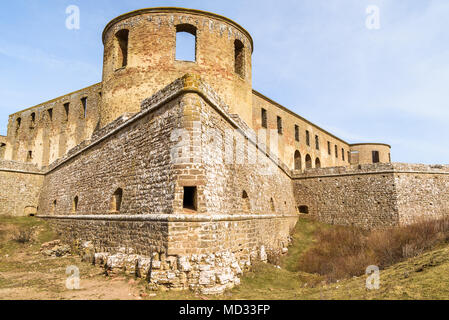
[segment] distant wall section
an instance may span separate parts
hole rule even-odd
[[[41,188],[43,183],[44,177],[43,173],[38,170],[37,167],[4,160],[0,160],[0,215],[23,216],[37,213],[38,201]]]
[[[440,218],[449,213],[449,166],[416,165],[393,163],[391,164],[383,164],[361,165],[344,168],[329,168],[308,170],[305,174],[295,176],[293,180],[296,203],[299,211],[303,214],[309,214],[326,223],[342,225],[353,225],[364,228],[375,228],[409,224],[425,218]]]
[[[9,116],[7,141],[4,156],[5,160],[10,160],[38,165],[40,167],[46,166],[65,155],[70,150],[85,140],[89,139],[97,126],[99,119],[99,104],[101,100],[101,83],[92,86],[25,110]]]

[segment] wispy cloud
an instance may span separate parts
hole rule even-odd
[[[16,60],[50,69],[62,69],[74,72],[80,72],[82,73],[87,72],[93,74],[99,74],[100,72],[97,66],[92,65],[82,61],[72,60],[67,59],[53,55],[40,49],[14,43],[10,43],[0,42],[0,55],[2,55],[10,58]]]

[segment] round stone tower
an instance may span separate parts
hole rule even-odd
[[[125,113],[140,111],[141,102],[186,73],[196,73],[217,92],[229,107],[231,113],[237,113],[248,123],[252,123],[252,90],[251,57],[253,49],[253,42],[249,33],[238,24],[227,18],[212,13],[191,9],[165,8],[150,8],[134,11],[117,17],[107,25],[103,33],[104,52],[103,83],[100,126],[103,127]],[[177,32],[186,32],[195,38],[194,61],[181,61],[176,59]]]
[[[386,144],[378,143],[362,143],[360,144],[354,144],[350,145],[351,151],[351,164],[362,164],[385,163],[391,163],[391,146]]]

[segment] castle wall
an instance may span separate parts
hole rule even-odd
[[[440,218],[449,214],[449,166],[435,165],[437,166],[408,164],[395,164],[393,166],[395,170],[394,181],[398,199],[399,216],[400,224],[409,224],[423,219],[434,218]]]
[[[249,139],[226,112],[224,107],[212,90],[197,77],[189,75],[177,81],[142,104],[142,112],[130,119],[122,119],[95,133],[91,146],[80,147],[80,155],[75,154],[52,165],[46,176],[39,209],[40,214],[51,221],[66,241],[75,245],[90,242],[94,251],[107,257],[106,266],[113,270],[148,272],[145,262],[155,253],[153,273],[155,286],[163,285],[171,288],[210,291],[220,291],[239,283],[239,274],[256,260],[266,260],[266,250],[281,250],[289,245],[291,233],[297,221],[289,175],[274,161],[255,149],[252,155],[257,158],[259,153],[266,162],[249,164],[247,158],[240,164],[221,162],[221,157],[235,141]],[[183,205],[184,187],[197,187],[197,209],[186,209]],[[110,212],[108,205],[114,190],[120,186],[123,190],[123,202],[119,214]],[[75,195],[79,197],[78,211],[71,212]],[[210,149],[211,137],[221,142],[216,149]],[[183,136],[173,136],[174,129],[182,129]],[[248,196],[248,203],[241,197],[244,190]],[[58,201],[55,210],[51,208],[54,198]],[[280,195],[273,191],[281,188],[285,191]],[[186,136],[190,144],[185,146]],[[225,139],[227,131],[231,138]]]
[[[64,155],[70,150],[91,136],[99,121],[99,108],[101,88],[101,83],[92,86],[11,115],[9,119],[7,141],[4,159],[34,164],[40,167],[47,166]],[[85,112],[82,102],[83,97],[87,99]],[[68,115],[64,105],[69,103]]]
[[[192,138],[192,148],[198,147],[191,154],[190,161],[184,162],[176,166],[180,173],[177,193],[178,209],[181,206],[182,186],[199,185],[199,200],[200,206],[204,204],[204,212],[211,214],[233,214],[245,212],[249,214],[274,213],[295,214],[295,206],[289,175],[278,168],[278,164],[270,159],[248,139],[229,121],[230,117],[224,117],[206,101],[196,94],[185,95],[184,116],[187,131]],[[195,176],[185,168],[197,168],[199,176],[196,183],[191,178]],[[242,198],[244,191],[248,195],[246,200]],[[284,192],[277,192],[282,188]]]
[[[352,166],[347,168],[330,168],[309,170],[305,174],[296,176],[293,183],[297,207],[307,206],[310,214],[325,223],[343,225],[353,225],[364,228],[376,228],[397,225],[404,225],[419,221],[424,218],[440,218],[449,213],[449,173],[448,166],[414,165],[394,163],[390,164],[383,164]]]
[[[267,112],[267,121],[268,127],[265,134],[266,138],[262,142],[272,149],[272,152],[278,152],[279,157],[291,170],[295,170],[295,152],[300,151],[302,171],[306,168],[306,156],[310,154],[311,158],[312,169],[316,167],[315,159],[319,158],[321,167],[349,166],[349,162],[348,153],[351,149],[347,143],[301,117],[254,91],[253,96],[252,114],[253,112],[252,127],[258,135],[261,129],[263,129],[261,111],[263,107]],[[278,115],[282,120],[283,132],[281,136],[277,132],[277,119]],[[295,125],[299,127],[299,141],[296,140],[295,133]],[[306,131],[309,131],[310,145],[306,144]],[[317,134],[319,138],[319,150],[317,150],[315,140]],[[330,155],[328,148],[328,141],[330,144]],[[271,129],[274,133],[274,137],[271,136]],[[337,146],[337,155],[335,152],[335,146]],[[344,154],[341,153],[343,148]]]
[[[391,166],[386,164],[366,165],[360,168],[357,166],[308,170],[304,175],[298,176],[293,180],[296,202],[298,207],[307,206],[309,213],[320,221],[330,224],[343,225],[352,225],[364,228],[371,228],[392,226],[399,224],[399,211],[395,186],[395,181]]]
[[[373,151],[378,151],[378,159],[379,163],[391,163],[391,147],[385,144],[367,143],[363,144],[355,144],[351,145],[351,164],[373,164]]]
[[[0,215],[21,216],[25,216],[31,214],[36,214],[38,205],[39,194],[43,183],[44,178],[43,174],[37,168],[33,166],[10,161],[0,160]]]
[[[170,148],[170,140],[171,132],[179,125],[180,117],[180,100],[176,99],[153,113],[147,114],[135,122],[102,140],[100,134],[96,133],[93,138],[98,140],[92,146],[62,163],[55,163],[46,176],[40,200],[40,214],[45,215],[51,214],[58,215],[79,214],[84,215],[107,214],[111,212],[111,203],[114,193],[119,189],[123,190],[121,211],[129,215],[171,213],[173,206],[174,176],[171,169]],[[120,119],[110,125],[107,129],[111,131],[124,124]],[[78,196],[78,206],[76,212],[72,212],[74,198]],[[56,208],[53,210],[53,203],[56,199]]]
[[[247,123],[251,123],[251,102],[252,74],[251,67],[252,39],[246,31],[234,22],[226,18],[213,14],[196,10],[173,8],[151,8],[129,13],[115,19],[109,23],[104,32],[103,107],[101,111],[101,128],[125,112],[139,112],[142,101],[162,89],[168,84],[187,73],[197,73],[220,94],[233,113],[239,113]],[[196,62],[176,60],[176,36],[177,26],[186,24],[196,29]],[[116,37],[116,33],[121,30],[129,30],[128,43],[127,65],[123,68],[117,61],[121,59]],[[240,40],[244,46],[243,63],[244,75],[240,76],[235,70],[235,40]]]

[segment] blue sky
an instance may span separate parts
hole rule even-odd
[[[54,0],[37,1],[16,0],[3,3],[0,16],[0,134],[5,134],[9,114],[101,81],[102,67],[102,51],[101,34],[106,24],[116,16],[135,9],[157,6],[177,6],[211,11],[228,17],[238,22],[252,34],[255,44],[253,59],[253,87],[257,90],[351,143],[364,142],[382,142],[392,144],[392,161],[419,163],[449,163],[449,2],[445,0],[307,0],[174,1]],[[66,9],[70,5],[80,6],[81,22],[79,30],[69,30],[65,27]],[[380,10],[380,30],[370,30],[364,25],[367,18],[366,7],[375,4]]]

